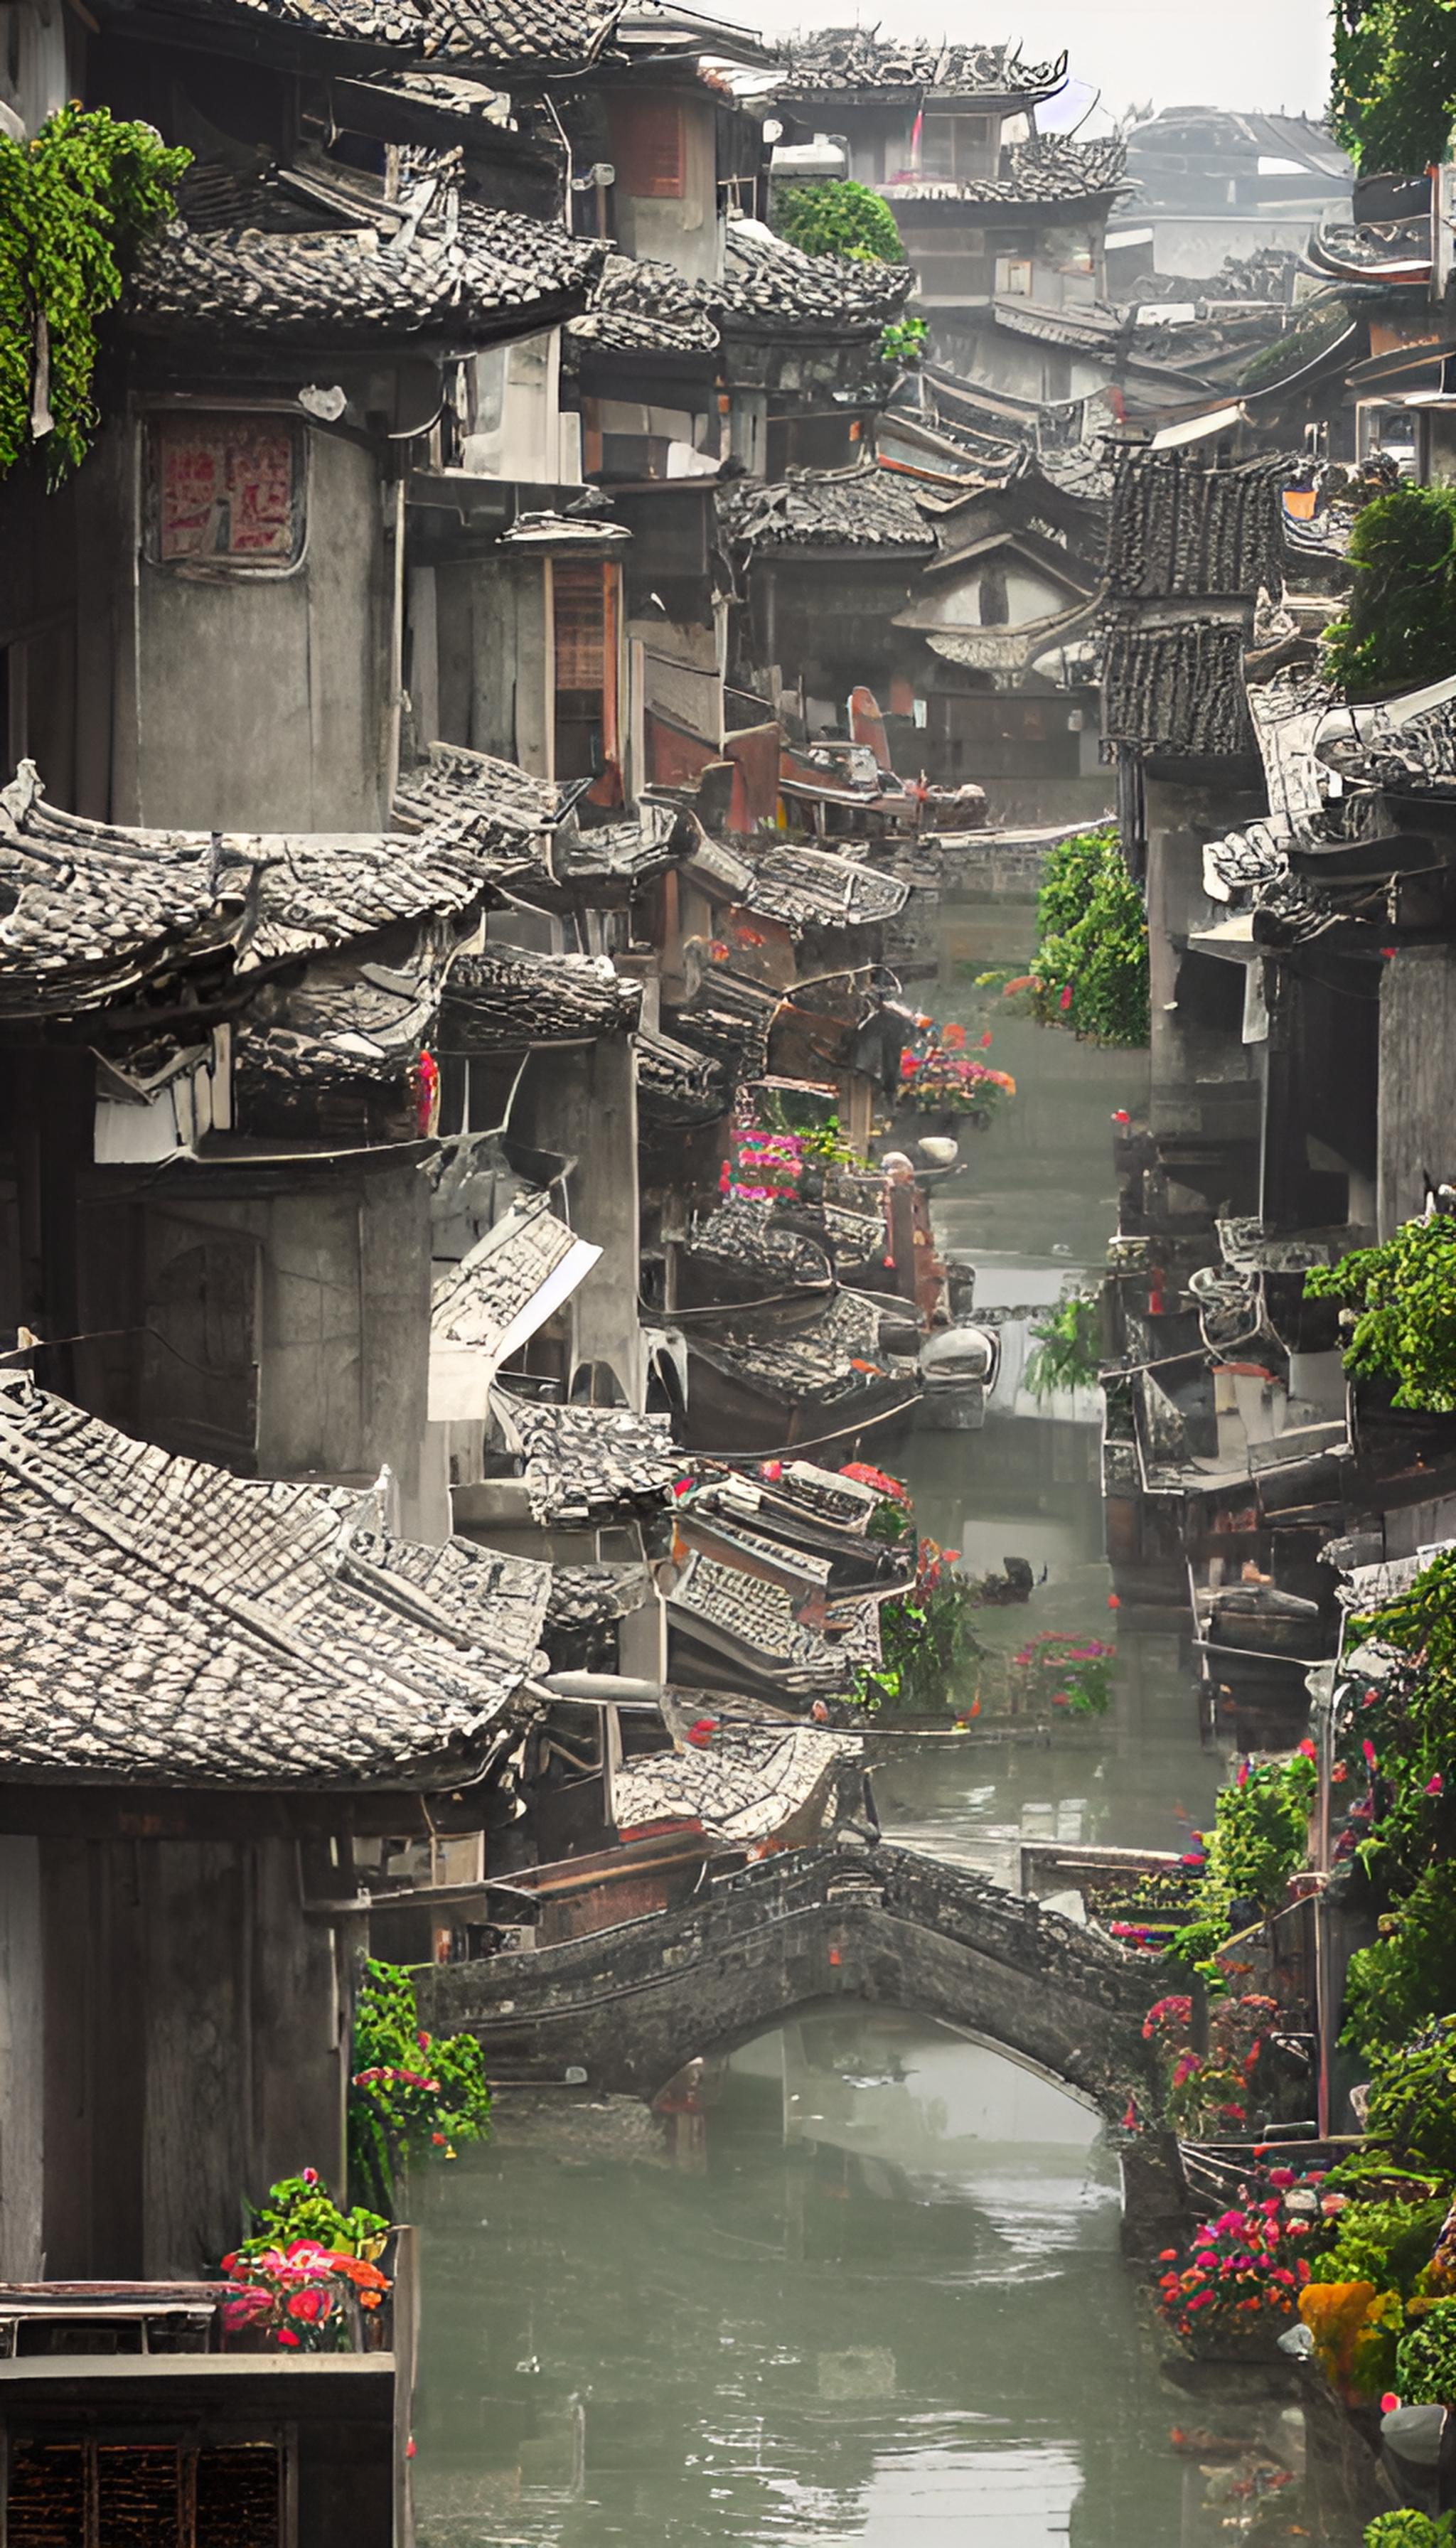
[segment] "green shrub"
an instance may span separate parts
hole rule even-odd
[[[470,2034],[433,2040],[419,2028],[414,1984],[408,1970],[370,1958],[355,2009],[348,2132],[350,2182],[365,2191],[372,2201],[392,2210],[395,2185],[406,2170],[437,2153],[453,2158],[456,2144],[481,2139],[488,2134],[491,2103],[480,2043]]]
[[[264,2204],[248,2207],[254,2230],[239,2244],[237,2253],[246,2258],[272,2248],[286,2250],[295,2240],[310,2239],[327,2251],[370,2257],[377,2255],[391,2230],[388,2218],[358,2206],[346,2213],[336,2205],[315,2169],[307,2169],[299,2176],[274,2183]]]
[[[1404,2508],[1379,2515],[1364,2530],[1364,2548],[1444,2548],[1453,2538],[1453,2520],[1451,2514],[1434,2518],[1417,2509]]]
[[[1366,2127],[1371,2139],[1390,2148],[1401,2159],[1456,2181],[1456,2016],[1446,2015],[1393,2051],[1381,2051],[1374,2060]]]
[[[1436,2012],[1456,2005],[1456,1862],[1445,1861],[1426,1868],[1408,1897],[1382,1919],[1377,1942],[1351,1956],[1346,1977],[1344,2039],[1368,2054],[1395,2049],[1428,2023]]]
[[[1443,2300],[1434,2304],[1400,2342],[1397,2360],[1397,2386],[1403,2405],[1456,2404],[1456,2300]]]
[[[1409,2301],[1430,2259],[1448,2208],[1441,2198],[1413,2201],[1350,2201],[1338,2216],[1334,2243],[1313,2263],[1312,2280],[1320,2283],[1370,2282],[1378,2292],[1396,2291]]]
[[[1331,1267],[1313,1268],[1305,1277],[1305,1297],[1339,1299],[1355,1312],[1355,1324],[1344,1358],[1345,1369],[1354,1377],[1382,1377],[1396,1382],[1393,1405],[1414,1410],[1443,1413],[1456,1412],[1456,1223],[1439,1214],[1429,1221],[1408,1222],[1377,1247],[1354,1250]]]
[[[1145,1047],[1149,1040],[1148,943],[1145,910],[1122,857],[1117,830],[1109,828],[1077,836],[1052,851],[1038,901],[1039,944],[1034,968],[1036,1015],[1110,1047]]]
[[[1325,668],[1331,681],[1352,700],[1367,700],[1439,680],[1456,670],[1456,487],[1404,485],[1366,505],[1356,517],[1347,552],[1356,574],[1347,616],[1331,624],[1325,635]]]
[[[816,256],[833,254],[902,265],[906,256],[892,211],[877,194],[858,181],[832,178],[793,184],[778,191],[774,208],[774,223],[779,234],[805,253]]]

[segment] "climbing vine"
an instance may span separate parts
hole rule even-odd
[[[93,392],[98,320],[121,297],[126,262],[174,212],[174,187],[191,158],[188,150],[167,148],[148,125],[115,121],[106,109],[86,111],[71,103],[53,114],[28,143],[0,136],[0,476],[9,471],[35,441],[48,440],[52,484],[83,459],[99,422]]]

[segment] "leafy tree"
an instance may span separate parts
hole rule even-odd
[[[1335,133],[1363,170],[1417,174],[1444,158],[1456,113],[1456,21],[1447,0],[1335,0],[1334,74],[1331,119]]]
[[[1406,1224],[1381,1245],[1351,1252],[1332,1267],[1312,1269],[1305,1278],[1306,1297],[1341,1299],[1355,1311],[1354,1330],[1344,1357],[1345,1369],[1356,1377],[1382,1376],[1397,1382],[1393,1403],[1398,1408],[1441,1413],[1456,1412],[1456,1223],[1440,1216]]]
[[[147,125],[115,121],[106,109],[84,111],[72,103],[51,116],[29,143],[0,136],[0,477],[31,446],[39,361],[44,347],[46,370],[46,400],[52,421],[48,441],[52,484],[83,459],[99,421],[91,388],[98,349],[97,320],[122,295],[124,263],[175,211],[173,188],[191,159],[188,150],[166,148]]]
[[[1347,615],[1331,624],[1324,640],[1325,667],[1331,680],[1353,700],[1369,699],[1442,679],[1456,669],[1456,487],[1403,485],[1365,506],[1354,521],[1348,553],[1356,574]]]
[[[781,189],[774,204],[774,222],[780,235],[809,256],[838,255],[901,265],[907,261],[893,213],[878,195],[858,181],[832,178],[805,182]]]

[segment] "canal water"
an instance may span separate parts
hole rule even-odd
[[[499,2099],[494,2141],[436,2171],[421,2190],[425,2301],[414,2469],[421,2548],[771,2548],[782,2539],[830,2548],[1163,2548],[1212,2537],[1199,2477],[1169,2446],[1180,2402],[1157,2378],[1158,2346],[1120,2255],[1117,2163],[1090,2112],[992,2050],[905,2015],[835,2007],[769,2034],[708,2073],[702,2126],[681,2126],[676,2149],[640,2108],[595,2106],[570,2091]],[[886,1834],[1014,1882],[1022,1837],[1176,1846],[1207,1812],[1218,1780],[1172,1637],[1119,1635],[1101,1550],[1095,1427],[1032,1414],[1023,1394],[996,1408],[980,1434],[918,1438],[907,1457],[920,1523],[977,1574],[1024,1555],[1041,1578],[1029,1607],[985,1614],[987,1640],[1011,1648],[1044,1626],[1119,1639],[1114,1712],[1046,1747],[1001,1737],[886,1734],[876,1743],[875,1795]],[[1115,1219],[1109,1117],[1142,1095],[1144,1062],[998,1019],[991,1058],[1017,1075],[1019,1096],[937,1198],[939,1239],[976,1262],[980,1304],[1045,1306],[1069,1274],[1099,1269]],[[938,1012],[984,1027],[969,970],[1026,959],[1033,939],[1030,903],[948,912]]]

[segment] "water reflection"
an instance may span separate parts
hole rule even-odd
[[[933,2548],[940,2539],[1028,2548],[1070,2537],[1082,2548],[1165,2548],[1177,2536],[1178,2471],[1166,2453],[1167,2412],[1138,2344],[1132,2288],[1118,2269],[1116,2180],[1093,2119],[1058,2091],[993,2053],[902,2017],[835,2008],[749,2048],[713,2082],[703,2164],[676,2169],[654,2150],[611,2147],[609,2119],[579,2108],[505,2122],[496,2146],[432,2181],[428,2199],[425,2349],[419,2426],[420,2548],[598,2548],[607,2541],[768,2543],[780,2539]]]

